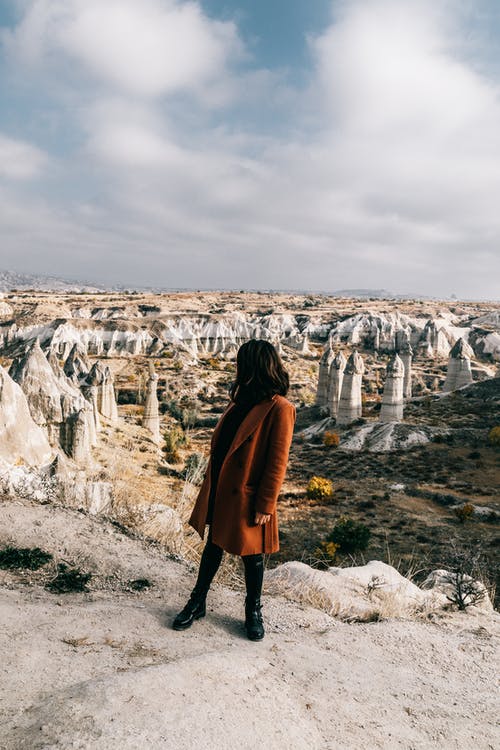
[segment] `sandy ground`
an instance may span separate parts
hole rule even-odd
[[[360,624],[344,624],[317,610],[264,594],[265,639],[257,644],[247,640],[243,628],[243,593],[214,583],[208,599],[207,616],[182,633],[170,629],[172,619],[185,602],[196,578],[194,567],[163,555],[158,549],[123,535],[112,525],[71,510],[6,500],[0,502],[0,544],[37,545],[96,574],[89,593],[58,595],[47,592],[40,574],[0,573],[0,749],[5,750],[72,748],[118,749],[159,748],[272,748],[335,750],[391,749],[420,750],[427,748],[491,750],[499,746],[497,677],[500,615],[453,613],[425,623],[396,619]],[[139,593],[125,590],[127,580],[148,577],[154,586]]]

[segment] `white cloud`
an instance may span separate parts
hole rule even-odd
[[[124,92],[145,97],[154,97],[182,90],[196,90],[221,75],[230,59],[237,57],[243,52],[234,23],[209,20],[196,2],[183,3],[176,0],[33,0],[23,20],[8,42],[11,53],[31,64],[49,60],[55,53],[63,51],[99,80]]]
[[[468,59],[456,3],[422,0],[348,0],[333,24],[310,42],[315,64],[308,90],[290,90],[273,71],[238,71],[232,63],[242,51],[234,25],[219,25],[202,15],[198,5],[156,0],[66,0],[35,0],[10,42],[10,51],[27,60],[29,49],[39,62],[64,69],[76,93],[69,100],[67,86],[58,106],[78,134],[79,144],[65,161],[69,197],[47,198],[43,214],[65,217],[52,225],[47,218],[41,236],[50,254],[65,242],[49,233],[59,227],[82,257],[97,260],[109,279],[117,269],[131,281],[185,285],[293,287],[309,288],[380,287],[436,293],[453,291],[461,295],[498,296],[500,219],[500,173],[500,105],[498,81],[486,78]],[[279,101],[281,119],[273,137],[252,126],[236,128],[226,106],[244,101],[250,113],[266,112]],[[96,78],[86,79],[85,96],[79,96],[82,70]],[[174,28],[182,44],[163,45]],[[139,256],[144,259],[142,279],[133,268]],[[11,228],[8,244],[15,254],[15,230]],[[169,97],[179,92],[194,92],[194,97]]]
[[[47,161],[46,155],[38,148],[24,141],[13,139],[0,133],[0,177],[8,178],[16,180],[24,180],[36,177],[40,174]]]

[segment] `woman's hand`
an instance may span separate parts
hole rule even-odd
[[[270,521],[271,517],[271,514],[263,514],[259,512],[255,512],[255,524],[258,525],[262,525]]]

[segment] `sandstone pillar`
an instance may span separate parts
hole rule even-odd
[[[397,353],[390,360],[387,367],[387,372],[380,414],[380,421],[385,422],[400,421],[403,419],[404,389],[404,384],[405,370],[403,362]]]
[[[447,376],[443,388],[444,391],[452,391],[469,384],[473,382],[471,367],[471,359],[474,355],[472,348],[463,338],[459,338],[451,350],[448,365]]]
[[[362,405],[361,394],[362,378],[364,371],[364,363],[362,358],[356,350],[350,356],[346,364],[342,386],[337,417],[337,425],[344,425],[350,424],[362,415]]]

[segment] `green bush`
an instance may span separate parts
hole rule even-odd
[[[351,553],[366,549],[371,535],[369,528],[361,522],[342,516],[335,525],[327,540],[333,542],[338,545],[339,551],[343,553]]]

